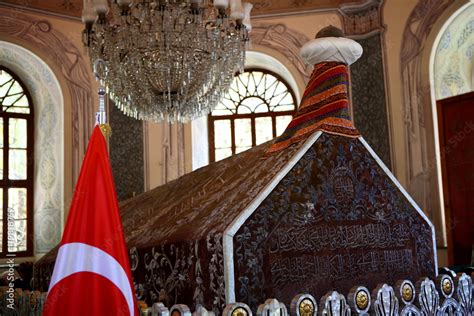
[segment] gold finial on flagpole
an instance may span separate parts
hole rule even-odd
[[[99,94],[99,109],[96,113],[96,124],[98,124],[104,136],[108,138],[111,136],[112,132],[110,125],[107,123],[107,119],[105,107],[105,102],[106,90],[104,80],[106,78],[108,69],[105,61],[101,59],[97,59],[93,64],[93,68],[96,78],[99,83],[98,96]]]

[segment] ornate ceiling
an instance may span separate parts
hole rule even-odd
[[[342,5],[347,4],[359,4],[368,1],[354,0],[250,0],[251,3],[254,4],[254,8],[252,12],[253,15],[257,15],[285,13],[295,12],[302,11],[310,11],[312,10],[338,8]]]
[[[360,3],[365,1],[358,0],[250,0],[254,5],[253,15],[273,14],[322,9],[337,8],[344,4]],[[80,17],[82,8],[82,0],[6,0],[2,0],[2,2],[8,3],[17,7],[21,7],[74,17]]]

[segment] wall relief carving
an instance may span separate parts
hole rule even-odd
[[[404,112],[406,155],[407,166],[406,171],[408,189],[413,195],[417,203],[427,212],[439,231],[442,231],[441,209],[439,197],[440,193],[438,188],[437,165],[434,138],[434,131],[432,119],[432,111],[431,96],[428,78],[423,78],[422,71],[423,52],[427,49],[432,49],[426,44],[435,24],[441,16],[455,1],[451,0],[436,0],[428,1],[420,0],[409,17],[404,30],[400,60],[401,65]],[[444,236],[438,236],[438,242],[443,240]]]
[[[53,28],[51,24],[46,20],[40,20],[24,14],[17,10],[0,7],[0,36],[16,39],[19,42],[31,43],[45,56],[50,56],[46,62],[55,66],[54,69],[59,69],[61,73],[56,75],[62,76],[71,96],[72,132],[72,154],[73,184],[79,173],[80,167],[94,123],[94,110],[92,92],[93,90],[90,81],[88,60],[87,62],[79,49],[61,32]]]
[[[359,6],[342,6],[340,10],[343,19],[344,31],[346,35],[354,36],[355,35],[364,35],[369,33],[373,31],[379,31],[383,29],[380,12],[381,8],[381,4],[384,0],[374,0]]]
[[[252,43],[270,48],[280,53],[286,57],[290,63],[294,66],[307,83],[313,67],[307,65],[300,56],[299,53],[300,49],[309,39],[303,34],[290,28],[283,24],[277,24],[259,23],[254,25],[250,35]]]

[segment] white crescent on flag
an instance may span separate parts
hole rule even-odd
[[[56,263],[50,284],[49,291],[62,280],[76,273],[87,272],[98,274],[111,281],[121,292],[125,298],[129,309],[130,315],[134,315],[134,299],[129,280],[125,271],[120,263],[110,255],[99,248],[82,243],[68,243],[61,246],[58,252]]]

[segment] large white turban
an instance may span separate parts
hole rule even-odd
[[[354,40],[342,37],[323,37],[321,38],[314,39],[304,44],[300,51],[300,55],[304,59],[306,63],[314,65],[323,62],[333,61],[338,62],[342,62],[348,65],[352,64],[360,58],[363,52],[362,46]]]

